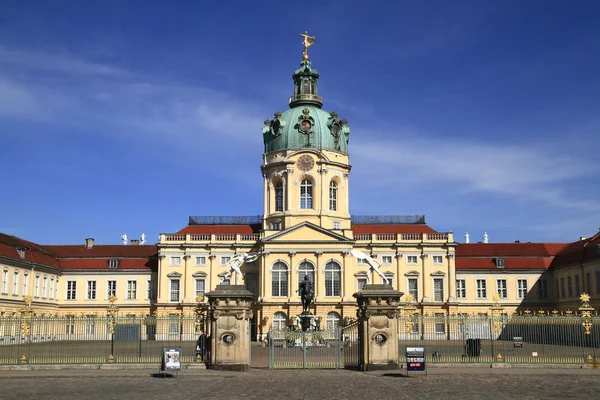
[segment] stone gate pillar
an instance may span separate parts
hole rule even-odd
[[[395,290],[390,285],[382,284],[369,284],[364,286],[362,290],[354,294],[358,304],[357,318],[359,322],[358,328],[359,340],[359,366],[362,371],[396,369],[400,368],[399,353],[398,310],[403,293]]]
[[[211,365],[214,370],[248,371],[250,363],[250,340],[249,336],[250,320],[253,315],[251,305],[253,294],[247,290],[244,285],[217,285],[215,290],[206,294],[210,309],[211,331]]]

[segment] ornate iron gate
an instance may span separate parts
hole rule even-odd
[[[357,326],[353,324],[346,327],[320,331],[312,331],[270,330],[268,342],[269,350],[269,369],[294,368],[308,368],[337,369],[358,366],[358,343]]]

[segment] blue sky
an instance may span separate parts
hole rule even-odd
[[[487,231],[492,242],[531,241],[571,241],[594,234],[600,227],[600,80],[598,76],[600,32],[600,3],[593,1],[324,1],[309,3],[218,1],[0,1],[0,158],[3,168],[0,202],[0,231],[43,244],[79,244],[88,236],[103,244],[118,243],[123,232],[134,238],[144,232],[153,243],[159,232],[173,232],[185,226],[189,215],[256,215],[262,213],[262,122],[278,110],[284,111],[292,91],[291,75],[300,62],[302,48],[299,33],[307,30],[318,38],[308,53],[321,76],[319,90],[326,110],[339,112],[350,124],[351,214],[425,214],[429,225],[440,231],[453,231],[460,242],[467,230],[475,242]]]

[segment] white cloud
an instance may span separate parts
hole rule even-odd
[[[395,140],[379,141],[375,139],[368,142],[354,141],[352,148],[353,165],[360,165],[360,173],[368,176],[366,183],[373,186],[422,185],[443,185],[444,189],[453,193],[462,192],[477,192],[508,196],[532,200],[540,200],[554,206],[596,211],[600,209],[597,202],[572,198],[567,195],[564,186],[574,180],[597,174],[600,168],[592,162],[581,160],[571,155],[561,153],[559,148],[542,147],[538,145],[522,145],[518,146],[448,139],[435,139],[408,135],[399,137]]]
[[[124,69],[118,68],[100,63],[87,62],[67,55],[61,55],[38,52],[28,52],[16,50],[11,50],[4,47],[0,47],[0,66],[11,67],[15,67],[21,71],[25,70],[34,71],[53,71],[68,74],[118,76],[127,76],[131,74]]]

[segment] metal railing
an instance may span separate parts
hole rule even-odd
[[[435,315],[425,315],[403,316],[398,319],[399,343],[400,360],[403,359],[406,347],[425,347],[426,361],[430,363],[502,363],[571,364],[600,363],[600,317],[596,316],[585,317],[572,314],[537,315],[529,314],[508,316],[504,314],[495,316]],[[585,322],[589,323],[586,329]]]
[[[100,363],[160,363],[161,347],[182,347],[182,362],[187,363],[208,361],[206,349],[199,349],[197,345],[200,333],[206,330],[205,321],[193,316],[123,316],[115,317],[94,315],[90,316],[31,317],[26,319],[19,316],[0,318],[0,365],[29,364],[77,364]]]

